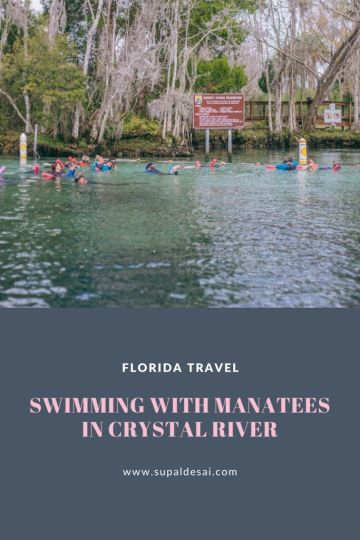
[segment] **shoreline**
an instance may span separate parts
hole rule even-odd
[[[189,158],[204,151],[204,134],[200,132],[194,132],[191,146],[172,145],[169,141],[162,141],[155,137],[138,137],[124,138],[114,142],[106,142],[97,145],[81,139],[78,143],[45,137],[40,135],[38,143],[38,153],[43,157],[58,157],[66,155],[72,155],[78,157],[84,154],[91,156],[98,154],[111,155],[118,157],[133,158],[151,157],[156,158]],[[337,129],[320,129],[309,132],[291,133],[284,131],[282,135],[271,135],[267,129],[245,129],[233,133],[233,153],[247,149],[286,149],[298,147],[298,138],[305,137],[309,147],[314,149],[329,148],[344,149],[349,148],[356,149],[360,148],[360,132],[350,131],[341,131]],[[4,157],[14,157],[18,155],[19,147],[19,133],[11,133],[7,134],[0,134],[0,155]],[[211,151],[227,151],[227,140],[226,133],[214,131],[211,135]],[[28,156],[32,157],[33,136],[29,135],[28,140]]]

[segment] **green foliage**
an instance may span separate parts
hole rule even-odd
[[[258,85],[262,92],[263,91],[266,95],[269,91],[267,83],[267,75],[265,71],[263,71],[258,81]],[[274,68],[273,63],[274,62],[270,61],[267,64],[267,68],[269,80],[270,86],[274,78]]]
[[[237,92],[247,84],[247,78],[243,65],[239,65],[232,67],[229,66],[228,58],[222,56],[221,57],[215,58],[209,61],[201,60],[198,65],[197,72],[198,76],[195,89],[196,91],[213,92]]]
[[[214,30],[208,38],[216,41],[219,37],[225,39],[231,37],[233,41],[240,43],[244,40],[245,34],[238,21],[238,13],[243,10],[254,12],[256,8],[256,0],[197,0],[194,4],[191,14],[190,36],[193,36],[193,41],[197,41],[201,35],[205,34],[210,21],[214,20],[220,13],[224,12],[224,16],[220,18]]]
[[[125,121],[124,125],[123,134],[124,138],[143,137],[160,137],[160,129],[159,124],[155,121],[147,118],[134,115],[130,115]]]
[[[73,48],[69,43],[66,37],[58,35],[55,40],[54,45],[50,46],[45,32],[41,30],[29,38],[27,58],[24,54],[24,45],[22,39],[18,39],[14,44],[12,52],[4,56],[1,74],[1,83],[14,98],[20,102],[19,108],[23,108],[21,97],[26,93],[30,96],[32,107],[32,114],[33,120],[39,122],[44,126],[56,121],[64,122],[65,116],[77,102],[84,102],[86,94],[86,81],[76,63],[76,56]]]

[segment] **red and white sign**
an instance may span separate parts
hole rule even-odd
[[[324,110],[324,123],[333,124],[338,124],[342,123],[342,113],[341,109],[336,109],[336,105],[331,103],[330,108]]]
[[[243,94],[200,94],[194,94],[193,109],[193,125],[194,129],[242,129],[245,125],[245,100]]]

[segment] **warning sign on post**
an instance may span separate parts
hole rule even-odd
[[[329,108],[324,110],[324,123],[333,124],[333,125],[342,123],[342,110],[340,109],[336,109],[336,104],[332,103]]]
[[[194,94],[193,113],[193,125],[194,129],[240,129],[245,127],[245,100],[243,94]]]

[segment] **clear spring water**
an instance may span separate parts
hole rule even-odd
[[[313,154],[317,161],[325,165],[338,158],[344,165],[340,172],[268,172],[254,164],[258,161],[277,163],[283,154],[253,151],[238,155],[232,164],[222,170],[211,171],[207,169],[183,171],[180,176],[157,177],[144,174],[144,163],[120,165],[115,173],[88,173],[89,185],[77,186],[67,179],[46,182],[18,169],[18,161],[1,159],[0,164],[7,166],[7,174],[0,182],[0,305],[8,307],[99,307],[122,306],[145,307],[354,307],[360,305],[360,170],[350,165],[360,162],[360,153],[349,151],[318,152]],[[159,167],[166,171],[169,165],[159,162]]]

